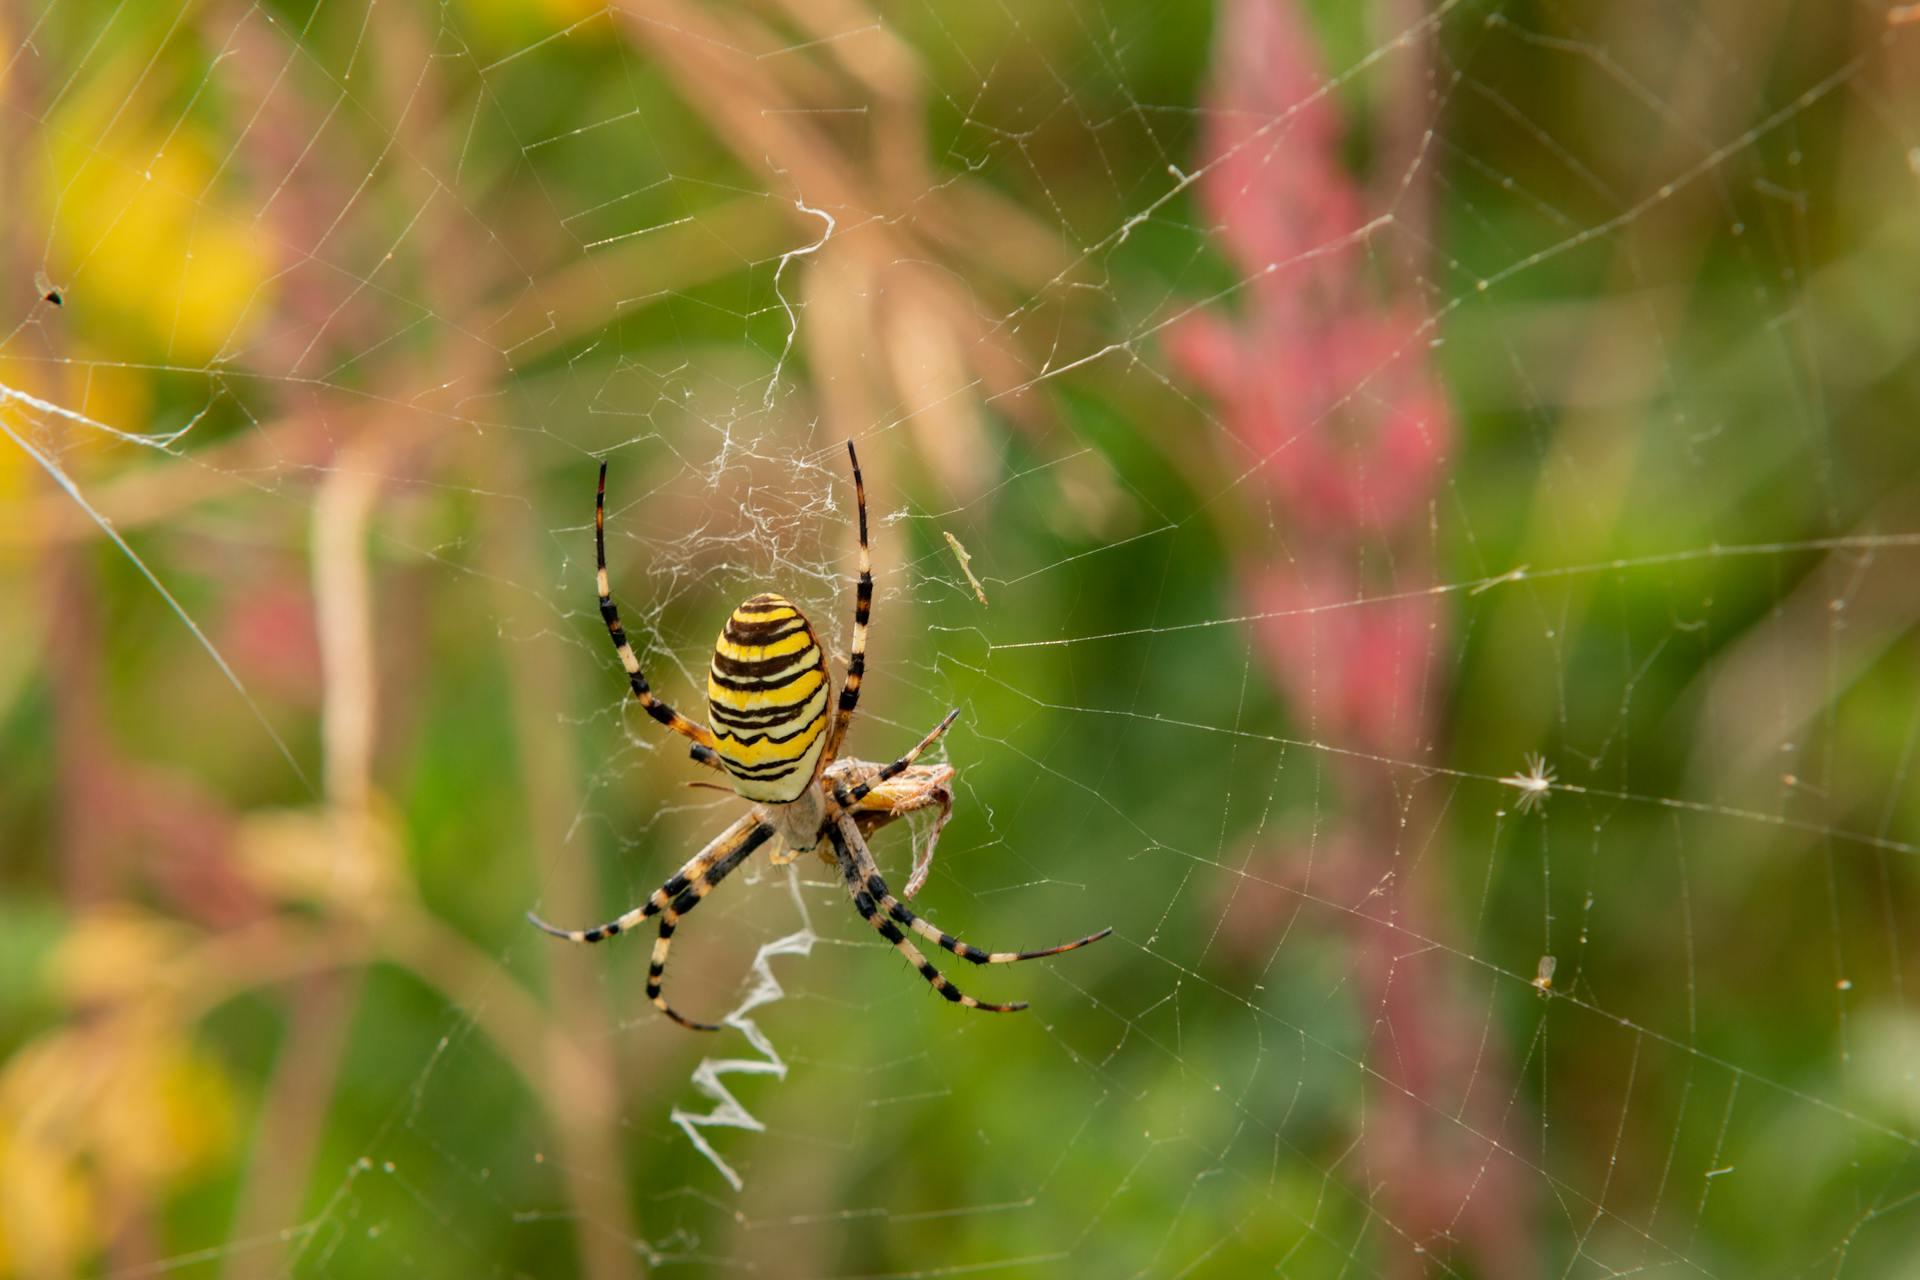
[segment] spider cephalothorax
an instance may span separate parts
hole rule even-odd
[[[669,1006],[660,992],[670,941],[679,920],[754,851],[771,841],[770,858],[780,864],[813,850],[838,869],[859,914],[910,961],[934,989],[951,1002],[994,1012],[1018,1011],[1027,1005],[982,1003],[958,991],[901,932],[902,926],[975,965],[1006,963],[1060,954],[1107,936],[1110,928],[1056,947],[1023,952],[987,952],[961,941],[916,915],[887,889],[864,838],[903,815],[937,806],[935,824],[903,894],[910,898],[923,881],[938,834],[952,808],[951,766],[914,763],[959,714],[950,713],[907,754],[887,765],[838,757],[859,698],[873,591],[864,489],[856,452],[849,440],[858,515],[860,569],[847,674],[830,718],[827,661],[813,628],[798,608],[777,593],[757,594],[734,611],[718,639],[709,672],[709,710],[715,729],[690,721],[653,695],[623,629],[611,596],[605,556],[605,463],[600,468],[595,524],[599,608],[627,674],[633,696],[658,723],[692,741],[692,758],[727,775],[732,789],[755,805],[636,908],[605,924],[584,930],[563,930],[529,915],[543,931],[576,942],[599,942],[658,914],[660,920],[646,990],[655,1006],[685,1026],[713,1031],[717,1026],[688,1019]]]

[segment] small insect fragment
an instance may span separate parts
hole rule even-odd
[[[981,583],[970,568],[971,556],[957,538],[949,532],[943,531],[943,536],[952,550],[976,597],[983,606],[988,606],[988,599]]]
[[[1542,955],[1538,960],[1536,974],[1531,984],[1544,996],[1551,992],[1554,974],[1557,967],[1557,957],[1550,955]]]
[[[35,288],[39,293],[42,300],[56,307],[62,306],[64,301],[63,292],[59,286],[55,285],[45,271],[35,273]]]

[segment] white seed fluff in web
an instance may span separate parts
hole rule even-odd
[[[1528,753],[1524,758],[1525,769],[1520,773],[1503,777],[1499,781],[1518,790],[1520,794],[1515,804],[1516,811],[1524,813],[1543,804],[1555,780],[1554,770],[1545,762],[1544,757],[1534,753]]]

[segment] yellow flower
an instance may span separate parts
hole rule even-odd
[[[82,1259],[97,1250],[99,1243],[95,1201],[78,1167],[36,1144],[19,1142],[0,1123],[0,1275],[64,1274],[75,1270]]]
[[[48,123],[38,182],[22,184],[40,193],[50,236],[49,264],[68,286],[67,322],[97,337],[89,318],[101,317],[127,331],[119,335],[168,363],[198,366],[241,344],[249,317],[266,314],[264,284],[272,265],[271,249],[253,218],[263,195],[236,189],[233,166],[221,170],[215,152],[190,118],[178,127],[161,111],[140,109],[163,91],[148,81],[116,122],[137,67],[112,66],[83,79]]]
[[[90,917],[56,953],[51,976],[57,992],[90,1011],[29,1043],[0,1066],[0,1275],[71,1272],[108,1245],[123,1215],[208,1173],[229,1159],[237,1141],[236,1097],[220,1061],[195,1046],[186,1019],[162,989],[146,988],[192,937],[177,926],[128,911]]]

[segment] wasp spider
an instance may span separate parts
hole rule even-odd
[[[594,518],[599,607],[636,699],[653,719],[692,742],[691,758],[724,774],[733,790],[754,805],[637,907],[606,923],[584,930],[562,930],[529,913],[532,923],[554,936],[581,943],[599,942],[660,916],[645,991],[654,1005],[683,1026],[708,1032],[719,1027],[687,1018],[668,1005],[661,992],[670,941],[680,921],[722,880],[764,844],[777,865],[811,850],[838,869],[856,909],[949,1002],[992,1012],[1014,1012],[1027,1005],[984,1003],[960,992],[902,932],[902,927],[978,966],[1023,961],[1071,951],[1107,936],[1110,928],[1054,947],[1020,952],[989,952],[969,945],[915,914],[888,890],[865,841],[868,834],[907,814],[938,805],[939,813],[926,852],[905,889],[909,898],[922,880],[933,843],[952,808],[951,766],[915,764],[917,759],[956,719],[955,709],[905,755],[886,765],[839,757],[861,690],[873,589],[863,480],[852,441],[848,442],[858,509],[859,571],[851,649],[836,708],[829,717],[829,681],[824,652],[809,621],[790,601],[772,592],[755,595],[732,612],[715,646],[707,689],[713,729],[686,718],[653,694],[622,628],[610,591],[604,544],[606,465],[601,465]]]

